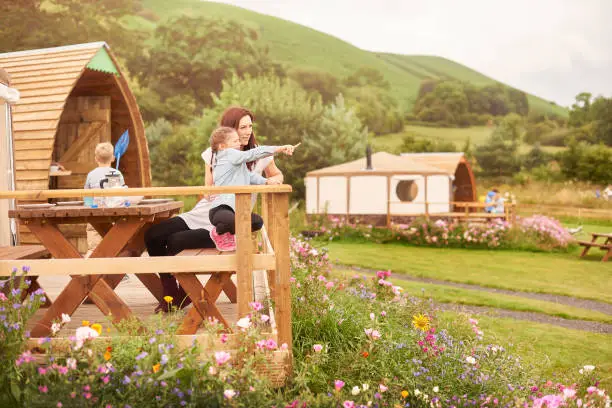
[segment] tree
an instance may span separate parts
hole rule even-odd
[[[551,156],[542,150],[539,143],[535,143],[531,150],[523,157],[522,162],[523,165],[526,169],[531,170],[546,164],[551,160]]]
[[[368,86],[380,88],[386,90],[390,90],[390,83],[386,80],[381,72],[374,68],[366,67],[361,67],[346,78],[344,82],[345,86],[350,87],[359,87]]]
[[[142,60],[138,66],[134,65],[134,70],[143,86],[151,89],[157,94],[162,105],[167,104],[167,100],[180,94],[183,100],[180,105],[185,107],[190,105],[194,106],[193,110],[184,112],[183,122],[206,106],[212,103],[212,94],[221,92],[223,78],[232,73],[242,77],[246,75],[254,76],[280,69],[270,59],[267,49],[259,45],[257,31],[245,26],[238,21],[208,18],[181,16],[156,27],[154,44],[148,53],[148,57]]]
[[[404,136],[401,151],[403,153],[413,152],[418,153],[427,152],[425,153],[440,152],[456,152],[457,149],[453,142],[433,139],[419,139],[412,135],[408,135]]]
[[[327,72],[315,69],[297,68],[292,68],[287,74],[287,76],[297,82],[307,91],[317,93],[321,95],[323,103],[333,102],[342,91],[342,87],[337,77]]]
[[[484,174],[494,176],[511,175],[520,169],[520,161],[518,155],[518,149],[520,141],[520,125],[523,119],[519,116],[515,114],[511,114],[503,119],[491,135],[486,143],[477,147],[475,152],[475,156]]]
[[[354,109],[360,121],[372,132],[377,135],[389,133],[400,132],[404,126],[404,119],[396,100],[380,88],[368,86],[349,88],[346,92],[346,104]]]
[[[587,92],[582,92],[576,96],[576,102],[572,105],[569,113],[569,117],[568,124],[573,127],[579,127],[584,125],[589,122],[589,117],[591,102],[592,94]]]

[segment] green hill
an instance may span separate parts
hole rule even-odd
[[[406,108],[411,108],[414,102],[422,79],[428,77],[443,77],[460,79],[479,85],[494,83],[494,80],[467,67],[441,57],[429,56],[412,56],[376,53],[362,50],[342,40],[296,23],[230,5],[196,0],[142,0],[145,10],[133,19],[132,25],[144,29],[153,29],[157,24],[169,18],[181,15],[214,17],[235,19],[259,29],[262,42],[269,47],[270,53],[276,60],[289,66],[309,67],[327,71],[339,77],[345,77],[363,65],[380,71],[391,85],[393,96]],[[553,113],[566,116],[567,110],[529,94],[530,106],[536,111]]]

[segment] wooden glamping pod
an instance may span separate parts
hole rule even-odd
[[[323,214],[359,219],[378,225],[390,225],[392,218],[399,219],[406,217],[428,216],[447,217],[453,210],[453,201],[459,199],[463,201],[474,201],[476,196],[473,175],[468,163],[463,159],[444,156],[438,161],[428,161],[390,154],[385,152],[379,152],[370,156],[346,163],[308,172],[305,179],[306,191],[306,215]],[[461,194],[455,186],[458,180],[461,185]]]
[[[10,104],[19,100],[19,93],[15,89],[10,87],[10,79],[8,73],[4,70],[0,68],[0,190],[14,190],[13,154],[12,137],[11,109]],[[14,203],[8,200],[0,200],[0,247],[5,247],[15,244],[16,223],[8,219],[8,211]]]
[[[21,99],[12,106],[15,174],[16,190],[83,188],[87,173],[95,167],[94,149],[98,142],[111,142],[114,146],[124,131],[129,130],[130,143],[126,152],[120,159],[120,169],[128,187],[147,187],[151,185],[150,163],[143,122],[134,96],[107,44],[103,42],[97,42],[60,47],[0,54],[0,66],[11,75],[11,85],[21,93]],[[85,225],[63,226],[72,230],[67,233],[81,254],[87,251]],[[20,244],[38,243],[26,227],[20,226],[19,237]],[[52,162],[59,162],[67,171],[50,171]]]

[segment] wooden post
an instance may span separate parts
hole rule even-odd
[[[390,199],[391,195],[390,190],[391,192],[391,176],[387,176],[387,215],[386,220],[387,228],[391,228],[391,224],[390,205]]]
[[[273,226],[273,234],[276,265],[276,321],[278,332],[278,344],[286,343],[291,351],[292,343],[292,335],[291,314],[290,259],[289,242],[290,238],[288,208],[288,193],[281,193],[272,195],[274,210]]]
[[[428,177],[426,174],[424,177],[424,182],[425,208],[425,214],[426,220],[429,220],[429,211],[428,192]]]
[[[350,184],[351,176],[347,176],[346,179],[346,184],[347,182],[346,189],[346,196],[347,194],[346,201],[346,222],[349,223],[350,209]]]
[[[251,236],[251,193],[242,194],[236,194],[236,206],[235,229],[237,264],[236,275],[237,273],[238,318],[246,317],[249,313],[249,303],[253,301],[253,263],[252,256],[253,252]]]
[[[275,214],[273,197],[269,194],[262,194],[262,216],[264,219],[264,227],[268,236],[268,238],[274,251],[276,249],[274,238],[275,234],[274,227],[274,220]],[[276,298],[276,281],[275,277],[277,272],[274,270],[267,270],[267,279],[270,292],[270,299],[275,300]],[[264,250],[266,246],[264,242]]]
[[[319,207],[320,199],[320,177],[316,175],[316,212],[318,215],[320,211]]]

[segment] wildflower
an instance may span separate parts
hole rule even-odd
[[[38,371],[39,375],[45,375],[47,371],[46,369],[42,367],[38,367]]]
[[[231,389],[227,389],[229,390],[225,390],[223,394],[226,399],[230,400],[236,395],[236,391],[235,391]]]
[[[137,360],[137,361],[145,358],[149,355],[148,354],[146,351],[144,351],[142,352],[134,358]]]
[[[87,320],[82,320],[82,326],[89,326],[90,324],[91,323]]]
[[[404,399],[409,395],[408,391],[404,390],[400,392],[402,393],[401,394],[402,398],[404,398]]]
[[[156,373],[160,370],[161,366],[161,365],[162,364],[158,363],[152,366],[152,368],[153,372]]]
[[[94,331],[98,332],[98,335],[100,335],[102,331],[102,326],[100,324],[96,323],[96,324],[91,325],[91,329],[96,330]]]
[[[355,408],[355,406],[356,406],[354,402],[350,400],[345,400],[343,404],[343,408]]]
[[[369,385],[365,383],[361,385],[363,386],[362,387],[363,391],[365,391],[369,390]]]
[[[424,332],[428,330],[430,325],[430,318],[422,314],[419,314],[414,316],[413,317],[412,323],[415,328],[423,331]]]
[[[251,322],[249,318],[248,317],[244,317],[244,318],[239,319],[236,324],[239,327],[243,329],[247,329],[251,326]]]
[[[62,401],[58,401],[58,403],[56,405],[57,408],[62,408],[63,406],[64,405],[60,402]]]
[[[171,296],[164,296],[163,299],[166,303],[170,304],[173,300],[173,297]]]
[[[262,322],[267,323],[265,322],[269,321],[270,317],[268,315],[264,314],[262,314],[261,317],[260,316]]]
[[[433,388],[433,392],[436,393],[440,392],[439,391],[439,387],[438,386],[434,386]]]
[[[76,370],[77,366],[77,364],[76,359],[72,358],[67,358],[66,363],[66,364],[69,369]]]
[[[110,376],[106,375],[107,376],[102,377],[102,381],[104,384],[108,384],[108,383],[110,380]]]
[[[45,384],[44,386],[40,386],[38,387],[39,391],[39,392],[44,393],[48,393],[48,388]]]
[[[262,310],[263,309],[263,305],[259,302],[250,302],[249,305],[253,310],[257,312]]]
[[[470,364],[476,364],[476,359],[474,357],[470,356],[468,356],[467,358],[466,356],[466,361]]]
[[[273,350],[278,348],[278,346],[275,340],[271,339],[268,339],[266,342],[266,348],[270,350]]]
[[[369,315],[371,320],[375,320],[375,315],[374,313],[370,313],[370,315]]]
[[[61,325],[58,323],[53,323],[51,327],[51,331],[54,336],[61,328]]]
[[[337,392],[338,391],[339,391],[344,387],[345,383],[341,380],[335,380],[334,382],[334,386]]]
[[[323,347],[323,346],[319,344],[315,344],[314,346],[313,344],[313,350],[318,353],[322,351]]]
[[[220,366],[224,364],[228,361],[230,360],[231,356],[228,352],[222,351],[220,352],[215,352],[215,359],[218,366]]]
[[[228,340],[228,335],[226,333],[222,333],[220,336],[220,339],[221,343],[226,343]]]
[[[369,357],[369,353],[368,351],[363,351],[361,354],[364,358],[368,358]]]
[[[70,323],[70,316],[65,313],[62,313],[62,323],[67,324],[65,323]]]
[[[379,384],[380,393],[381,392],[386,392],[388,389],[388,387],[383,384]]]
[[[359,394],[361,390],[359,386],[354,386],[351,391],[351,394],[355,396]]]

